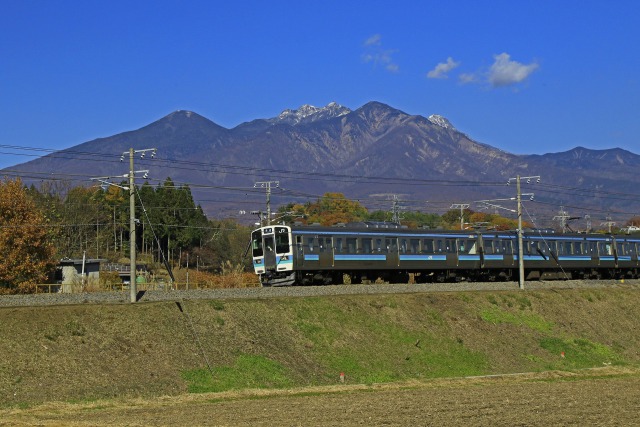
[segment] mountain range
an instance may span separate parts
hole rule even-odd
[[[114,182],[127,171],[128,165],[115,162],[121,154],[133,149],[157,148],[157,160],[136,159],[135,169],[149,169],[149,177],[158,183],[169,177],[176,183],[186,183],[191,187],[195,198],[212,217],[229,216],[240,210],[262,210],[265,203],[265,188],[253,188],[257,182],[272,182],[271,202],[274,209],[284,203],[313,201],[326,192],[340,192],[372,209],[389,210],[394,195],[411,210],[442,213],[453,204],[470,204],[475,211],[479,206],[474,201],[492,199],[509,199],[515,197],[515,188],[506,185],[510,178],[540,176],[540,182],[523,183],[523,193],[535,193],[536,204],[530,208],[549,217],[562,206],[573,208],[576,214],[595,213],[594,217],[603,217],[607,211],[628,213],[639,211],[638,195],[640,156],[622,149],[594,150],[578,147],[565,152],[540,155],[516,155],[476,141],[456,129],[447,118],[436,115],[429,116],[411,115],[379,102],[370,102],[354,110],[332,102],[323,108],[306,105],[294,110],[288,108],[274,118],[251,120],[229,130],[194,112],[179,110],[139,129],[89,141],[4,170],[4,174],[19,175],[26,181],[65,174],[90,185],[90,177],[110,176]],[[506,209],[505,214],[516,207],[510,200],[490,201],[492,209]]]

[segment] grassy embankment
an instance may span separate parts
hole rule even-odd
[[[252,300],[164,302],[130,305],[0,308],[0,389],[2,406],[26,406],[50,400],[82,401],[119,396],[151,396],[251,388],[282,388],[339,383],[342,372],[346,383],[372,383],[420,379],[549,370],[572,370],[609,365],[640,365],[640,289],[631,287],[619,289],[506,292],[482,292],[394,295],[374,295]]]

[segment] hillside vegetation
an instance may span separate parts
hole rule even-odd
[[[467,292],[230,300],[202,300],[112,305],[92,305],[0,308],[0,392],[3,406],[26,407],[44,401],[85,401],[113,397],[146,397],[251,388],[283,388],[341,383],[341,373],[346,384],[366,384],[417,379],[553,370],[571,370],[612,365],[639,366],[640,358],[640,291],[632,286],[613,289]]]

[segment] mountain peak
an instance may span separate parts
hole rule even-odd
[[[305,104],[295,110],[289,109],[284,110],[278,117],[270,120],[271,122],[278,123],[286,123],[292,125],[296,125],[302,123],[309,123],[341,116],[352,112],[349,108],[342,106],[335,102],[331,102],[324,107],[316,107],[309,104]]]
[[[435,114],[433,114],[428,117],[428,120],[433,124],[439,126],[448,130],[456,130],[454,126],[451,124],[449,120],[442,116]]]

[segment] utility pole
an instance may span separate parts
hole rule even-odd
[[[153,148],[136,150],[130,147],[129,151],[123,152],[119,159],[123,162],[127,154],[129,155],[129,173],[118,176],[90,178],[94,181],[98,181],[102,183],[102,188],[105,189],[109,186],[114,186],[130,191],[130,302],[135,303],[137,299],[136,272],[136,249],[135,244],[136,237],[135,226],[137,221],[135,217],[135,182],[134,178],[135,173],[144,173],[143,178],[147,178],[149,170],[134,171],[134,155],[140,152],[143,159],[147,152],[151,152],[151,158],[155,157],[157,149]],[[128,187],[109,182],[113,178],[129,178],[129,183]],[[114,227],[115,225],[115,207],[114,209]]]
[[[509,184],[512,180],[516,180],[517,202],[517,210],[518,228],[517,233],[519,276],[519,288],[524,289],[525,278],[524,271],[524,259],[523,240],[522,217],[522,207],[521,178],[518,174],[515,178],[510,178],[508,181]],[[528,184],[531,179],[537,179],[537,182],[541,181],[539,176],[533,176],[531,177],[524,177],[527,181]]]
[[[272,184],[275,187],[279,187],[279,181],[268,181],[264,182],[257,182],[254,184],[254,188],[266,188],[266,193],[267,215],[267,225],[271,225],[271,208],[270,204],[271,188]]]
[[[460,229],[463,230],[464,228],[464,216],[463,218],[464,213],[464,209],[465,209],[469,208],[470,204],[451,204],[453,205],[449,208],[452,209],[460,209]]]
[[[559,221],[562,231],[563,235],[566,231],[567,227],[567,220],[570,218],[568,212],[564,210],[564,206],[561,206],[559,213],[555,216],[553,218],[554,221]]]
[[[136,238],[135,215],[135,192],[134,169],[134,149],[130,147],[129,154],[129,181],[130,203],[130,302],[134,304],[137,300],[137,291],[136,274],[137,270],[136,261]]]
[[[519,288],[524,289],[525,278],[524,275],[524,263],[523,256],[524,256],[523,245],[522,215],[521,196],[521,188],[520,177],[519,174],[516,178],[517,184],[516,188],[517,190],[517,207],[518,229],[518,249],[519,271]]]
[[[400,222],[400,211],[399,200],[396,194],[393,196],[392,209],[392,221],[399,224]]]
[[[601,223],[601,226],[607,226],[608,228],[608,232],[611,233],[612,226],[616,225],[616,222],[612,221],[611,215],[609,213],[606,218],[606,221]]]

